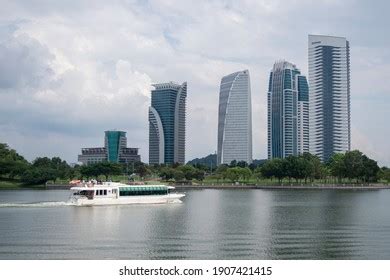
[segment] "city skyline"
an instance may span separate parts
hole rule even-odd
[[[82,1],[40,4],[39,8],[27,1],[4,2],[0,14],[0,46],[4,55],[0,57],[0,141],[5,142],[31,160],[38,156],[59,156],[72,163],[81,147],[101,146],[101,132],[115,127],[128,132],[129,146],[139,147],[142,159],[148,159],[148,125],[147,120],[152,82],[175,80],[188,82],[192,93],[188,96],[187,159],[204,156],[216,151],[219,82],[222,75],[242,69],[249,69],[251,73],[253,116],[253,158],[267,158],[267,107],[266,96],[269,68],[276,60],[285,59],[298,65],[303,75],[308,75],[307,35],[314,34],[345,36],[351,43],[351,136],[351,149],[359,149],[383,165],[390,165],[390,153],[387,140],[390,136],[390,129],[386,122],[390,100],[389,89],[385,82],[390,72],[389,37],[386,28],[390,22],[385,13],[390,7],[386,0],[371,6],[364,1],[318,1],[314,4],[300,5],[275,1],[269,2],[249,1],[230,3],[221,1],[197,3],[182,1],[125,4],[119,1],[117,6],[108,6],[98,1],[92,6]],[[286,24],[286,18],[295,18],[294,23]]]

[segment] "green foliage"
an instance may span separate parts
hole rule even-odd
[[[16,176],[21,176],[25,171],[28,168],[29,164],[25,159],[14,150],[9,148],[7,144],[3,143],[0,143],[0,176],[7,176],[12,179]]]
[[[248,167],[248,163],[245,161],[239,161],[238,163],[237,161],[237,166],[243,168]]]
[[[362,152],[361,152],[357,150],[353,150],[355,151],[346,152],[344,156],[345,173],[344,176],[350,179],[359,178],[361,177],[364,171],[363,156]]]
[[[390,169],[386,167],[383,167],[380,171],[379,173],[380,179],[386,181],[388,183],[390,183]]]
[[[232,161],[230,165],[222,164],[213,169],[209,166],[199,162],[185,165],[176,164],[170,165],[149,165],[142,163],[135,163],[130,166],[122,164],[106,162],[83,166],[76,166],[72,168],[63,160],[58,157],[38,157],[31,164],[15,151],[9,148],[7,144],[0,143],[0,176],[7,180],[13,180],[14,177],[26,184],[42,184],[50,180],[83,178],[87,179],[105,176],[106,180],[112,176],[133,172],[143,178],[149,175],[158,176],[167,181],[189,181],[194,180],[201,181],[208,175],[207,180],[223,181],[227,179],[232,182],[248,182],[252,180],[271,179],[276,179],[281,183],[285,180],[300,182],[309,180],[312,182],[319,179],[332,180],[336,179],[340,182],[358,183],[362,182],[366,183],[375,182],[379,179],[386,182],[390,182],[390,171],[387,167],[380,169],[376,162],[357,150],[333,155],[327,164],[322,164],[317,156],[307,153],[297,156],[289,156],[284,159],[277,158],[248,165],[245,161]]]
[[[109,176],[118,175],[122,174],[122,168],[121,164],[109,162],[101,162],[99,163],[81,166],[80,171],[82,178],[90,179],[91,178],[96,178],[101,175],[104,175],[107,181]]]
[[[183,181],[183,180],[185,177],[185,175],[183,171],[176,169],[173,172],[173,178],[174,178],[176,182]]]
[[[136,163],[135,166],[134,172],[140,176],[142,178],[146,177],[146,176],[151,174],[152,173],[151,170],[146,164],[139,162],[140,163]]]
[[[330,173],[335,177],[337,177],[340,182],[342,178],[345,177],[346,173],[345,159],[345,155],[343,154],[334,154],[330,159],[328,165],[329,165]]]
[[[284,159],[276,158],[269,160],[265,163],[263,164],[261,168],[261,172],[265,178],[273,178],[273,177],[277,178],[280,182],[283,178],[287,176],[286,168],[287,166]]]
[[[355,180],[358,182],[364,182],[368,183],[377,181],[379,177],[379,167],[377,164],[377,162],[369,158],[361,152],[357,150],[350,151],[343,154],[337,154],[333,155],[328,164],[330,171],[332,175],[338,178],[340,183],[343,178],[347,178],[350,180]]]
[[[34,184],[43,184],[50,180],[56,180],[57,178],[55,171],[55,170],[51,169],[47,169],[40,167],[32,167],[24,172],[21,177],[21,181],[27,184],[33,185]]]
[[[252,174],[251,170],[247,167],[243,168],[238,166],[236,167],[229,168],[223,173],[225,173],[225,177],[229,179],[232,182],[237,182],[241,179],[243,179],[245,181],[246,181],[250,178]]]
[[[161,168],[159,174],[159,176],[163,179],[167,181],[173,178],[174,176],[174,169],[171,167],[166,166],[166,167]]]
[[[191,165],[182,165],[177,168],[178,170],[183,172],[184,175],[186,180],[192,180],[195,174],[196,168]]]

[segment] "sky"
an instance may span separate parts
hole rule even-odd
[[[210,0],[204,1],[171,0],[141,1],[100,1],[0,0],[0,142],[4,142],[30,160],[40,156],[59,156],[71,163],[76,162],[82,147],[98,147],[104,145],[104,131],[114,129],[127,131],[128,147],[139,147],[142,161],[148,162],[148,107],[150,103],[151,84],[171,81],[188,83],[187,112],[186,160],[216,152],[219,84],[222,76],[245,69],[250,71],[252,100],[253,158],[266,158],[267,144],[267,117],[266,113],[267,81],[274,62],[283,59],[296,64],[303,74],[307,74],[307,48],[308,34],[343,36],[349,40],[351,55],[351,118],[352,148],[360,150],[383,165],[390,166],[390,127],[388,123],[390,103],[390,32],[389,1],[320,0],[314,1],[249,0],[235,1]]]

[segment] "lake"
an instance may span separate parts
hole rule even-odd
[[[351,190],[225,190],[186,190],[186,197],[181,204],[78,207],[68,205],[69,191],[55,190],[28,190],[0,191],[0,259],[390,259],[390,190],[355,191]]]

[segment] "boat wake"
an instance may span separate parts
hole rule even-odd
[[[68,202],[62,201],[58,202],[45,202],[27,203],[0,203],[0,208],[13,207],[56,207],[71,206],[75,205],[75,204],[69,201]]]

